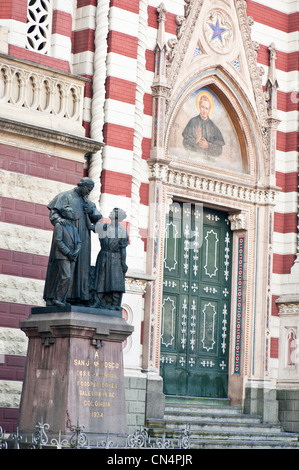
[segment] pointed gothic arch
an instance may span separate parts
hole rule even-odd
[[[234,130],[238,139],[240,156],[242,163],[242,170],[239,165],[235,171],[248,175],[248,178],[252,181],[258,182],[264,178],[266,170],[265,165],[265,148],[259,120],[256,112],[253,108],[246,95],[240,86],[235,80],[223,67],[219,66],[217,69],[207,70],[187,79],[182,81],[180,87],[176,87],[175,91],[168,101],[168,112],[165,118],[165,157],[173,160],[173,155],[171,151],[171,134],[174,125],[179,126],[177,122],[179,113],[190,97],[199,90],[204,89],[209,90],[215,96],[222,107],[222,117],[224,117],[224,111],[230,122],[230,129]],[[217,163],[215,160],[213,167],[217,172]],[[223,165],[220,164],[218,170],[223,172]],[[234,173],[233,164],[230,169]],[[186,163],[186,158],[182,157]],[[225,168],[228,170],[229,166]]]
[[[161,54],[155,58],[166,68],[162,72],[161,65],[153,81],[153,136],[149,164],[150,196],[150,229],[148,245],[148,269],[156,278],[146,297],[148,315],[145,320],[145,331],[148,338],[148,348],[144,355],[144,367],[159,374],[161,354],[160,341],[162,318],[162,292],[164,280],[163,267],[165,224],[171,202],[200,203],[225,215],[233,232],[233,242],[230,322],[232,326],[229,345],[228,395],[235,404],[243,402],[249,375],[258,381],[264,377],[268,354],[265,348],[266,319],[269,315],[271,252],[267,253],[263,248],[271,243],[272,223],[276,192],[271,172],[271,143],[276,128],[269,121],[266,98],[262,89],[260,72],[256,64],[256,50],[250,39],[250,27],[244,2],[222,2],[234,24],[234,42],[223,52],[206,48],[202,57],[193,57],[198,45],[198,38],[209,13],[210,3],[199,0],[191,0],[186,8],[185,15],[178,28],[176,41],[168,42],[170,48],[167,61],[161,61]],[[184,117],[185,121],[177,122],[184,107],[194,94],[199,94],[203,89],[213,95],[222,110],[222,115],[230,124],[230,132],[234,131],[234,137],[239,146],[239,157],[243,166],[238,168],[224,166],[220,160],[187,158],[180,150],[175,155],[172,137],[174,128],[180,136],[182,149],[182,133],[188,122],[188,111]],[[161,17],[158,34],[160,47],[164,44],[164,23]],[[236,67],[235,60],[237,56],[240,72]],[[218,21],[216,13],[212,21]],[[219,120],[219,128],[224,124]]]

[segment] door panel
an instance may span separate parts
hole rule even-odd
[[[232,238],[226,214],[206,209],[200,212],[197,206],[174,203],[174,210],[170,212],[166,223],[163,292],[161,328],[161,374],[164,380],[164,394],[220,397],[227,397],[227,382],[230,299]]]

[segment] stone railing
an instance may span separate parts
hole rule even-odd
[[[4,54],[0,54],[0,117],[61,131],[80,136],[84,136],[84,129],[82,125],[84,88],[86,82],[84,78],[61,72],[45,66],[12,58]]]

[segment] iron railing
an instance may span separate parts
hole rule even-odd
[[[49,424],[43,422],[43,417],[40,422],[36,423],[35,430],[31,436],[22,436],[18,428],[14,433],[7,435],[0,425],[0,449],[76,449],[111,449],[115,448],[122,449],[190,449],[190,435],[189,426],[185,425],[182,429],[177,432],[171,431],[172,437],[168,436],[166,430],[159,436],[151,436],[148,428],[141,426],[133,433],[126,436],[125,440],[121,442],[117,441],[110,433],[103,434],[102,438],[92,444],[88,441],[88,435],[85,431],[85,426],[78,423],[70,427],[71,433],[67,436],[63,436],[60,430],[56,437],[49,437]]]

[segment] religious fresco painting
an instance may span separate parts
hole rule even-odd
[[[203,164],[206,166],[242,173],[247,173],[246,165],[243,158],[237,134],[230,117],[227,111],[215,93],[209,87],[202,87],[194,92],[183,104],[179,110],[173,122],[169,137],[169,144],[168,149],[169,157],[186,161],[195,164]]]

